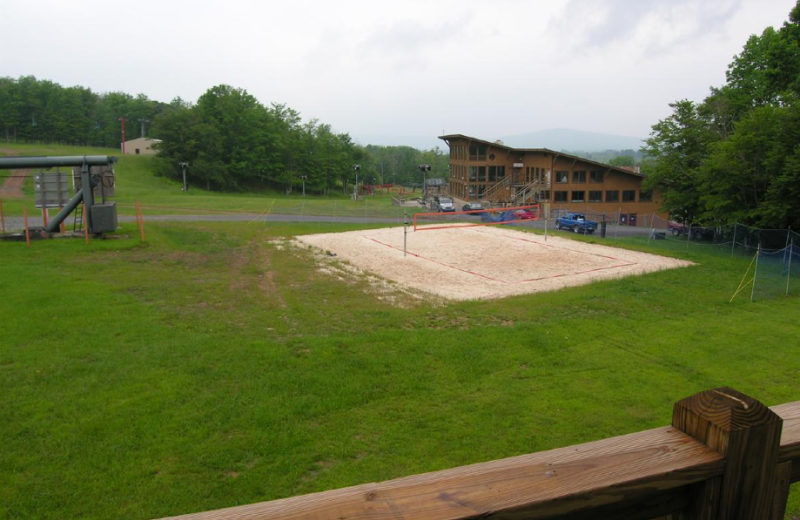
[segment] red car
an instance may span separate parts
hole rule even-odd
[[[673,236],[680,236],[684,234],[689,229],[683,224],[679,223],[675,221],[669,221],[668,226],[669,231],[671,232]]]
[[[515,219],[525,220],[530,219],[534,219],[537,217],[536,216],[532,211],[523,209],[519,209],[514,212]]]

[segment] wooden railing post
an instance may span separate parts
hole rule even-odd
[[[782,430],[783,420],[760,402],[731,388],[724,387],[698,393],[674,404],[672,425],[718,452],[727,459],[722,477],[698,486],[687,516],[690,520],[697,519],[742,520],[769,520],[776,481],[777,457]]]

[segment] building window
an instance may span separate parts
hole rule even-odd
[[[567,202],[567,198],[568,192],[566,191],[555,191],[554,194],[554,202],[559,203],[565,203]]]
[[[586,171],[575,171],[573,174],[573,183],[585,183],[586,181]]]
[[[585,197],[585,192],[583,191],[572,191],[571,194],[571,202],[575,203],[576,202],[584,202],[585,200],[584,195]]]
[[[622,195],[622,201],[625,202],[635,202],[636,192],[635,190],[623,190]]]
[[[555,182],[558,183],[568,183],[569,181],[569,172],[567,171],[557,171],[556,173],[556,177]]]
[[[604,181],[604,172],[602,171],[591,171],[590,174],[590,182],[593,183],[603,183]]]
[[[489,182],[496,182],[496,167],[494,166],[489,166]]]
[[[651,202],[652,200],[652,191],[640,191],[639,194],[639,201],[642,202]]]
[[[617,190],[608,190],[610,191],[606,191],[606,202],[609,203],[614,202],[618,202],[619,200],[619,191]]]
[[[545,190],[540,193],[540,200],[547,201],[550,199],[550,192],[549,190]]]
[[[589,202],[594,202],[601,203],[603,202],[602,195],[602,191],[598,190],[596,191],[589,191]]]
[[[482,166],[478,167],[478,182],[486,182],[486,168],[485,166]]]
[[[497,179],[500,180],[504,178],[505,176],[505,166],[498,166],[497,169]]]
[[[477,144],[472,144],[469,148],[469,160],[486,160],[487,151],[488,149],[487,145]]]
[[[470,182],[476,182],[477,180],[477,167],[473,166],[469,166],[469,178]]]

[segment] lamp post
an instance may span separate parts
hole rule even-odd
[[[358,174],[361,168],[360,164],[356,164],[355,166],[354,164],[355,176],[354,197],[354,201],[357,201],[358,195]]]
[[[305,197],[305,181],[307,177],[307,175],[301,175],[300,177],[302,180],[302,195],[304,199]]]
[[[188,162],[180,162],[179,165],[182,168],[183,186],[182,191],[188,191],[187,180],[186,175],[186,171],[189,164]]]
[[[427,202],[427,191],[426,172],[431,172],[431,165],[427,164],[423,164],[418,166],[423,175],[423,201]]]

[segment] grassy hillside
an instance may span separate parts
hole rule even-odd
[[[357,202],[352,201],[346,193],[335,193],[330,196],[314,196],[310,194],[304,199],[299,192],[288,195],[272,191],[264,191],[257,193],[220,193],[208,191],[192,183],[190,169],[188,175],[190,189],[186,192],[181,191],[182,183],[153,175],[152,167],[153,156],[120,155],[118,150],[62,146],[15,144],[0,145],[0,152],[8,156],[10,151],[23,156],[48,155],[114,155],[119,159],[115,167],[116,179],[116,196],[113,200],[117,202],[120,214],[133,214],[133,202],[140,201],[145,207],[146,214],[192,214],[238,212],[258,214],[267,213],[299,215],[332,215],[362,217],[379,217],[401,219],[403,210],[391,204],[391,196],[383,192],[375,196],[368,196]],[[4,200],[9,216],[22,214],[22,205],[27,204],[29,212],[33,210],[33,197],[32,180],[28,180],[25,199]],[[409,214],[420,209],[408,208]]]
[[[0,518],[98,518],[143,519],[230,506],[367,482],[562,446],[668,424],[673,401],[702,390],[728,384],[769,404],[799,400],[798,297],[728,303],[748,260],[715,256],[701,250],[677,253],[698,263],[694,267],[503,300],[449,304],[418,299],[325,263],[308,249],[294,247],[286,238],[300,233],[354,229],[339,224],[283,225],[208,223],[149,224],[147,244],[131,239],[84,242],[77,240],[36,241],[30,250],[20,243],[0,243],[0,315],[5,317],[0,343]],[[646,250],[646,241],[628,238],[625,246]],[[130,224],[121,231],[136,236]]]

